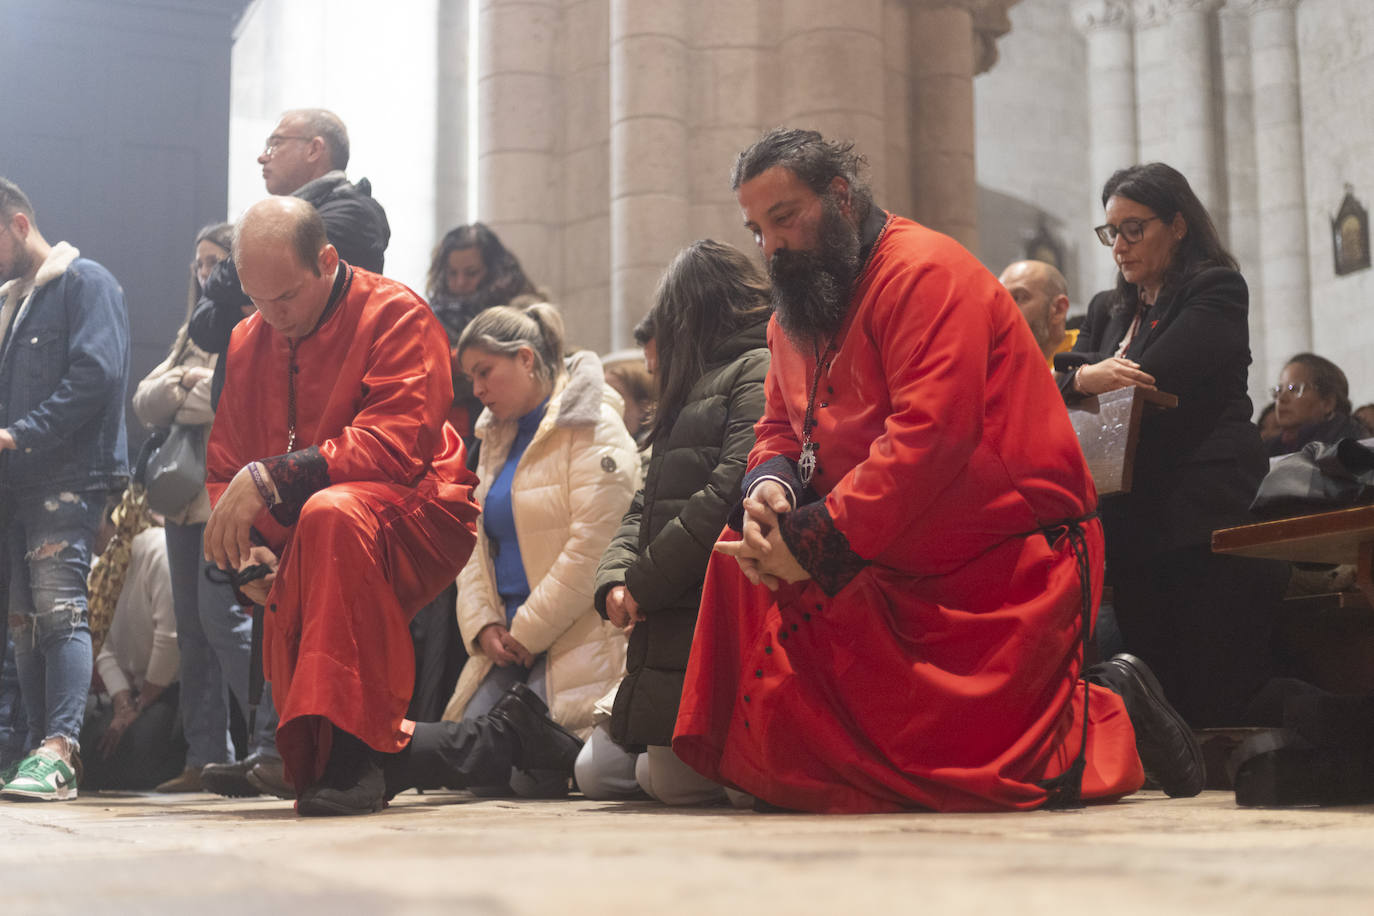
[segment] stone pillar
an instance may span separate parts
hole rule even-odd
[[[1089,225],[1099,225],[1102,221],[1101,189],[1114,171],[1137,162],[1139,153],[1137,127],[1133,23],[1130,0],[1086,0],[1075,7],[1076,22],[1086,35],[1088,48],[1088,86],[1091,162],[1090,189],[1087,200]],[[1086,301],[1094,291],[1114,285],[1116,269],[1110,256],[1105,251],[1089,258],[1094,266],[1090,274],[1094,279],[1094,290],[1083,290],[1077,298]]]
[[[778,33],[779,79],[775,87],[781,98],[782,125],[819,130],[828,139],[849,139],[870,165],[867,177],[878,200],[882,200],[886,185],[885,101],[884,96],[883,0],[851,0],[842,4],[829,0],[788,0],[780,5]]]
[[[976,254],[978,247],[973,78],[984,47],[976,37],[971,9],[978,4],[963,0],[914,0],[910,14],[912,95],[910,156],[912,169],[911,190],[914,218],[932,228],[950,235]]]
[[[634,323],[647,309],[662,270],[685,242],[689,229],[688,184],[687,0],[656,0],[650,4],[633,0],[611,0],[610,79],[611,102],[610,123],[611,268],[610,348],[630,347]]]
[[[1214,14],[1223,0],[1153,0],[1166,21],[1173,54],[1172,74],[1174,87],[1169,129],[1174,134],[1174,154],[1170,164],[1182,172],[1214,220],[1225,217],[1225,187],[1220,175],[1218,135],[1219,127],[1213,35]]]
[[[559,223],[558,171],[555,155],[560,112],[555,64],[555,42],[559,21],[559,0],[471,0],[479,3],[478,123],[479,218],[489,224],[516,255],[533,282],[551,287],[556,297],[560,281],[555,244]]]
[[[470,74],[468,56],[468,22],[469,0],[438,0],[435,38],[437,55],[435,163],[435,197],[434,234],[436,243],[448,229],[466,222],[469,136],[467,99]]]
[[[1260,283],[1264,308],[1263,382],[1272,381],[1288,356],[1312,347],[1312,328],[1298,52],[1295,16],[1296,0],[1245,0],[1240,5],[1251,12],[1251,55],[1254,98],[1264,101],[1255,106],[1255,144],[1260,222]]]

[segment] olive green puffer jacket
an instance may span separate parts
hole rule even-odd
[[[610,731],[615,740],[631,749],[671,743],[707,565],[714,544],[740,498],[740,485],[755,438],[753,428],[765,408],[764,380],[770,360],[766,344],[766,319],[733,335],[720,346],[668,432],[655,441],[644,487],[637,493],[597,570],[596,607],[604,616],[607,591],[624,583],[646,618],[634,627],[629,644],[625,677],[615,697]]]

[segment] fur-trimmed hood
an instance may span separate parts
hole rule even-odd
[[[22,278],[12,280],[0,286],[0,300],[5,300],[13,293],[18,293],[22,298],[61,276],[79,256],[79,251],[67,242],[61,241],[52,246],[47,256],[37,272],[31,288],[22,287]]]

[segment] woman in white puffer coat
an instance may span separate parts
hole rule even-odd
[[[458,621],[470,654],[443,718],[474,718],[489,711],[513,683],[524,682],[547,702],[554,720],[585,737],[593,723],[593,706],[624,675],[625,635],[598,615],[593,602],[595,571],[638,485],[639,459],[621,418],[621,398],[605,383],[600,360],[587,351],[562,360],[562,320],[553,305],[540,303],[523,308],[497,307],[481,312],[466,328],[457,346],[459,362],[485,407],[475,429],[480,443],[477,497],[484,510],[476,545],[458,580]],[[509,787],[478,787],[478,794],[565,795],[568,774],[514,774]]]

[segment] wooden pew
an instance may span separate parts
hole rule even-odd
[[[1131,491],[1135,451],[1139,440],[1141,421],[1147,411],[1177,407],[1178,397],[1168,393],[1132,387],[1120,389],[1082,400],[1069,407],[1069,414],[1095,484],[1099,497]]]

